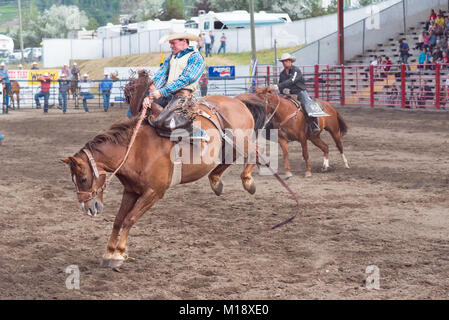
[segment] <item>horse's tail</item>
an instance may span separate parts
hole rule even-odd
[[[339,127],[341,137],[342,137],[346,134],[348,130],[348,126],[344,120],[342,116],[338,111],[339,110],[334,110],[336,111]]]
[[[244,93],[245,94],[240,94],[234,97],[244,103],[251,113],[253,117],[254,121],[254,129],[256,132],[263,127],[266,117],[266,113],[265,104],[263,100],[252,94]]]

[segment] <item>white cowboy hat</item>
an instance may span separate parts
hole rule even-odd
[[[88,77],[89,76],[86,72],[83,76],[84,77]]]
[[[74,61],[73,65],[77,65],[76,61],[75,63]]]
[[[37,64],[37,62],[33,62],[32,65]]]
[[[44,73],[44,76],[49,76],[49,74],[48,73]]]
[[[296,57],[295,57],[288,53],[283,53],[285,54],[282,54],[280,59],[279,60],[279,61],[290,60],[293,62],[297,61],[296,60]]]
[[[66,78],[66,75],[64,74],[62,74],[61,77]]]
[[[163,44],[163,43],[171,40],[180,39],[187,39],[190,41],[197,41],[199,37],[195,34],[189,32],[181,25],[174,25],[167,35],[164,36],[160,39],[159,44]]]
[[[109,75],[106,71],[104,74],[105,75]]]
[[[5,63],[3,62],[1,62],[0,66],[5,66]]]

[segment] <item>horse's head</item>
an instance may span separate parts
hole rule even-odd
[[[275,90],[269,87],[264,87],[266,88],[255,88],[255,94],[260,98],[264,100],[267,106],[267,113],[275,112],[274,111],[279,103],[279,97]]]
[[[72,157],[64,158],[59,159],[64,163],[67,164],[70,168],[73,183],[74,183],[79,201],[84,212],[85,213],[90,216],[94,216],[98,213],[101,213],[103,209],[103,191],[105,187],[106,171],[99,171],[96,164],[89,151],[83,153],[79,153]]]
[[[144,69],[137,70],[138,78],[131,78],[129,83],[124,87],[124,92],[126,100],[130,107],[131,112],[135,117],[141,110],[143,101],[146,96],[146,94],[150,87],[154,82],[149,76],[149,72]]]

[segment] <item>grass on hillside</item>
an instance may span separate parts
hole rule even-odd
[[[87,73],[94,79],[101,78],[105,67],[125,67],[148,66],[158,66],[160,62],[160,53],[146,53],[148,54],[128,55],[109,58],[90,60],[78,60],[76,61],[80,68],[82,73]],[[249,65],[251,60],[251,52],[245,52],[243,53],[237,53],[215,54],[211,57],[206,58],[206,65],[209,66],[242,65]],[[257,52],[258,64],[272,64],[274,61],[274,50],[262,50]],[[302,47],[303,46],[296,46],[278,49],[277,57],[279,58],[282,53],[292,52]],[[168,57],[169,53],[167,51],[164,55],[164,59]]]
[[[76,60],[82,74],[87,73],[90,75],[91,79],[100,79],[103,77],[104,67],[127,67],[150,66],[159,66],[160,60],[160,53],[148,53],[146,54],[128,55],[108,58],[89,60]],[[239,53],[215,54],[211,57],[206,58],[206,65],[209,66],[244,65],[249,65],[251,58],[251,52],[245,52],[243,53]],[[274,61],[274,50],[262,50],[257,52],[258,64],[272,64]],[[296,46],[294,47],[290,47],[278,49],[277,57],[279,58],[282,53],[292,52],[302,47],[303,46]],[[31,64],[25,64],[24,69],[31,69]],[[15,69],[17,66],[10,65],[8,69]],[[164,59],[168,57],[170,53],[166,52],[164,55]],[[70,68],[71,66],[74,61],[70,61]],[[38,66],[42,69],[40,62]],[[55,68],[57,69],[62,68],[62,66]]]

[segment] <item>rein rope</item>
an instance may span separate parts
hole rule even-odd
[[[139,129],[144,118],[145,117],[148,106],[144,105],[139,116],[139,118],[130,140],[127,150],[123,159],[121,163],[120,164],[110,176],[106,179],[105,183],[106,187],[110,183],[112,179],[121,168],[126,161],[132,146],[134,142],[137,135],[138,129]]]
[[[266,126],[272,119],[280,105],[280,97],[277,95],[276,94],[278,101],[277,105],[276,107],[274,111],[274,113],[273,111],[268,119],[267,119],[262,128],[262,130],[265,129]],[[268,105],[268,99],[266,95],[265,97],[265,102],[266,108]]]

